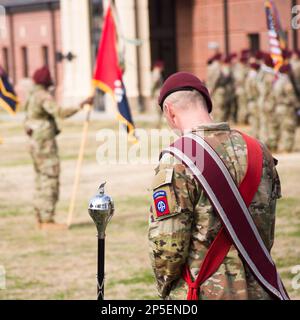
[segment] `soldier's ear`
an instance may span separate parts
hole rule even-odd
[[[164,103],[164,109],[163,109],[165,113],[168,117],[174,117],[174,114],[172,106],[169,102],[165,102],[167,103]]]

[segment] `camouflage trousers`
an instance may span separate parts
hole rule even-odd
[[[238,123],[245,124],[247,123],[248,113],[247,98],[245,92],[243,88],[238,88],[236,93],[237,97],[238,106],[237,119]]]
[[[258,106],[256,102],[254,101],[249,101],[248,104],[249,119],[248,117],[249,124],[251,128],[251,135],[256,138],[259,138],[259,133],[260,123]]]
[[[228,116],[228,112],[225,98],[225,89],[223,88],[217,88],[213,94],[212,96],[213,108],[212,113],[213,119],[217,122],[222,122],[227,121]]]
[[[42,140],[31,138],[30,141],[30,152],[33,162],[35,174],[35,184],[34,205],[34,209],[39,223],[40,222],[54,222],[55,207],[59,197],[59,173],[60,169],[57,145],[55,139]]]
[[[278,142],[278,120],[276,116],[275,111],[272,105],[273,104],[264,103],[264,104],[259,106],[259,120],[260,118],[259,139],[265,144],[266,144],[271,151],[275,151],[277,150]]]
[[[280,122],[278,122],[278,126],[277,130],[278,134],[277,140],[278,138],[278,150],[281,152],[292,152],[294,147],[296,130],[297,126],[297,118],[296,113],[293,107],[293,106],[282,105],[278,105],[276,109],[276,115],[280,120]]]

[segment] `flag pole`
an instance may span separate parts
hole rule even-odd
[[[83,107],[86,109],[86,116],[83,127],[80,147],[78,155],[74,180],[71,197],[69,207],[67,222],[67,226],[69,227],[71,226],[74,212],[76,197],[78,189],[80,177],[81,170],[83,159],[84,153],[87,137],[88,129],[90,120],[90,116],[92,108],[91,104],[87,104]]]

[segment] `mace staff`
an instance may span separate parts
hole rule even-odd
[[[92,198],[89,203],[88,211],[96,226],[98,234],[97,233],[98,241],[98,255],[97,278],[97,300],[104,300],[104,291],[105,269],[105,231],[108,224],[114,213],[114,204],[112,198],[104,193],[105,182],[99,186],[99,193]]]

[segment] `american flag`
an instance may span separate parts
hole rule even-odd
[[[273,0],[265,1],[265,5],[267,24],[269,40],[270,49],[270,53],[275,65],[275,70],[278,71],[280,67],[283,63],[282,51],[285,47],[285,41],[283,37],[279,16],[277,9]]]

